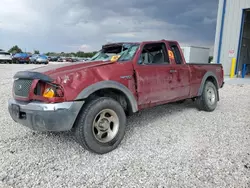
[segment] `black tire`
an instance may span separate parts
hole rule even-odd
[[[124,136],[126,127],[126,116],[124,111],[122,107],[118,102],[111,98],[106,97],[102,97],[93,100],[88,103],[83,108],[78,116],[74,126],[73,131],[77,140],[81,146],[90,151],[99,154],[104,154],[110,152],[118,147]],[[118,127],[116,130],[117,132],[111,140],[107,142],[103,142],[99,141],[95,134],[94,127],[94,122],[98,116],[98,114],[107,109],[115,112],[117,119]],[[109,126],[111,125],[109,122]],[[103,133],[101,137],[104,135]],[[107,117],[103,118],[104,119]]]
[[[201,96],[197,97],[196,101],[197,107],[200,111],[201,110],[205,111],[210,112],[214,111],[217,106],[218,96],[218,94],[216,86],[210,81],[206,81],[202,92]],[[210,96],[214,95],[213,96],[213,97]],[[212,93],[214,94],[211,94]]]

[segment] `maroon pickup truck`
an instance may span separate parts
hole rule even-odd
[[[210,112],[215,109],[219,100],[219,94],[218,90],[223,87],[224,81],[223,68],[221,64],[186,64],[184,57],[178,43],[175,41],[159,40],[161,41],[149,41],[137,43],[115,43],[103,45],[101,50],[87,62],[61,64],[44,66],[27,71],[22,71],[18,72],[14,75],[13,94],[13,98],[8,100],[8,106],[9,112],[13,120],[34,130],[41,131],[66,131],[70,130],[74,132],[76,139],[83,147],[94,153],[103,154],[114,150],[120,143],[125,133],[126,121],[126,117],[143,109],[163,104],[190,99],[196,102],[198,109]]]

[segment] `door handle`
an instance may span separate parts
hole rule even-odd
[[[176,73],[177,71],[173,69],[172,69],[168,72],[172,73]]]

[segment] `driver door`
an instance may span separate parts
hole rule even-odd
[[[167,47],[165,42],[154,42],[150,43],[142,44],[142,47],[140,49],[140,54],[138,59],[134,66],[135,70],[137,86],[138,100],[138,105],[142,107],[145,106],[145,107],[170,101],[175,97],[175,94],[173,82],[173,66],[169,59]]]

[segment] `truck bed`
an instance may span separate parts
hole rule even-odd
[[[221,87],[224,81],[224,73],[222,64],[214,64],[206,63],[208,64],[200,63],[190,63],[186,64],[190,67],[191,74],[191,78],[189,79],[193,80],[190,82],[196,83],[196,81],[197,79],[201,81],[205,74],[211,74],[215,75],[215,79],[216,77],[218,82],[219,87]]]
[[[218,66],[222,66],[222,64],[206,63],[186,63],[189,65],[209,65],[213,66],[217,65]]]

